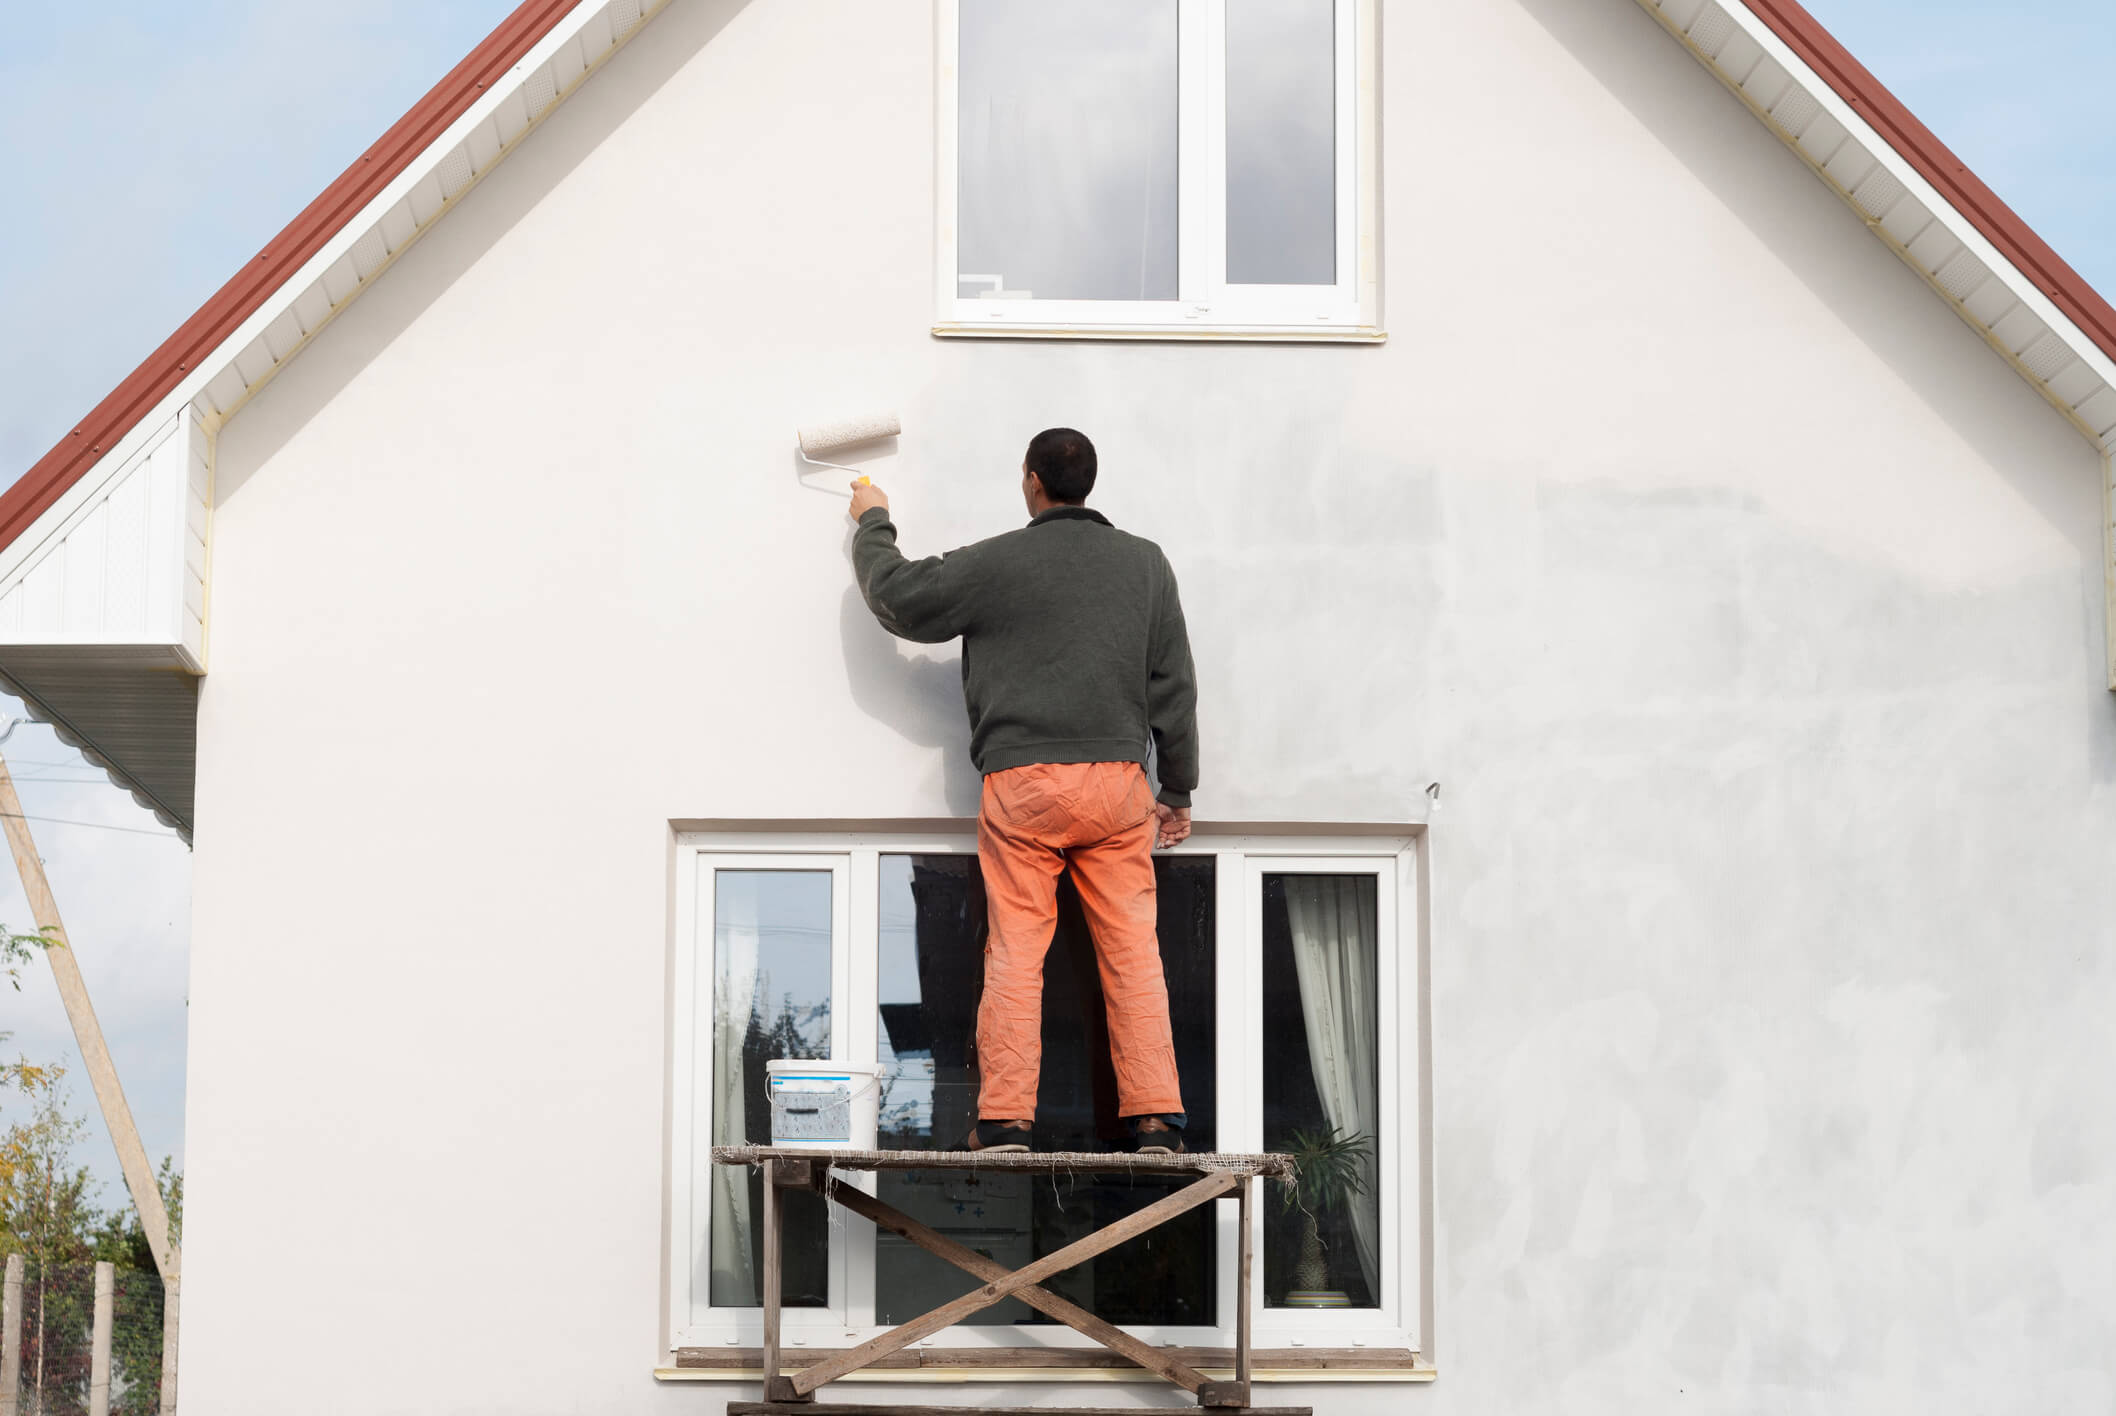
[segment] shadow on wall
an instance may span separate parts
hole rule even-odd
[[[255,470],[272,463],[277,453],[439,298],[722,31],[750,0],[687,0],[667,7],[644,32],[614,56],[460,202],[478,213],[472,221],[455,212],[427,230],[310,348],[284,368],[241,413],[239,457],[222,456],[215,468],[215,502],[231,501]]]
[[[1515,0],[1873,352],[2016,494],[2078,553],[2087,660],[2099,678],[2106,656],[2099,458],[2080,435],[1891,251],[1866,231],[1861,220],[1632,0]],[[2116,781],[2116,695],[2101,691],[2087,698],[2089,751],[2097,781]]]
[[[937,659],[922,653],[905,654],[875,619],[855,585],[845,590],[840,609],[840,634],[852,702],[863,712],[921,748],[938,749],[943,771],[943,794],[949,813],[963,818],[976,815],[982,782],[970,757],[969,730],[957,658]]]

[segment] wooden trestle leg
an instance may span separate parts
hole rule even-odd
[[[1236,1192],[1238,1236],[1237,1280],[1235,1287],[1236,1315],[1235,1377],[1230,1381],[1206,1383],[1197,1390],[1200,1407],[1245,1410],[1250,1404],[1250,1348],[1249,1299],[1251,1270],[1250,1201],[1252,1177],[1241,1176]]]
[[[808,1392],[796,1389],[791,1380],[781,1374],[782,1214],[780,1191],[783,1180],[776,1162],[764,1166],[762,1241],[763,1261],[761,1304],[763,1321],[762,1362],[766,1402],[808,1402],[814,1400]]]
[[[1236,1289],[1236,1360],[1235,1383],[1241,1405],[1249,1404],[1251,1390],[1251,1318],[1253,1255],[1251,1195],[1255,1187],[1253,1177],[1245,1177],[1238,1192],[1238,1273]]]

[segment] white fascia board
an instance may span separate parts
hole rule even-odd
[[[2116,693],[2116,451],[2104,452],[2104,529],[2105,579],[2105,632],[2108,649],[2108,688]]]
[[[1651,14],[1740,97],[1860,214],[1862,220],[1914,268],[2094,444],[2107,452],[2113,440],[2072,411],[2094,396],[2068,401],[2052,392],[2047,382],[2030,371],[2013,348],[1936,280],[1938,271],[1922,262],[1888,229],[1883,218],[1867,214],[1830,169],[1847,170],[1836,153],[1817,154],[1763,110],[1741,84],[1744,76],[1720,67],[1715,55],[1729,51],[1720,29],[1728,24],[1783,70],[1825,119],[1842,128],[1873,162],[1893,177],[1942,229],[2069,349],[2105,387],[2116,387],[2116,363],[2065,315],[2034,282],[2008,259],[1901,154],[1741,0],[1637,0]],[[1712,39],[1710,53],[1697,39]]]

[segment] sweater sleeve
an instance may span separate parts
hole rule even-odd
[[[911,562],[897,549],[897,533],[886,508],[876,507],[862,515],[853,539],[852,554],[856,582],[866,602],[883,627],[900,638],[929,643],[946,641],[963,633],[971,605],[969,561],[958,552]]]
[[[1160,785],[1159,801],[1174,808],[1189,807],[1199,774],[1195,672],[1174,573],[1163,561],[1165,587],[1153,633],[1148,688],[1148,711]]]

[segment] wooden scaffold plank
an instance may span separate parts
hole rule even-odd
[[[1212,1152],[1157,1154],[1094,1152],[970,1152],[841,1150],[799,1147],[715,1146],[710,1153],[714,1164],[768,1166],[775,1163],[796,1163],[849,1171],[957,1170],[967,1172],[1083,1173],[1188,1176],[1222,1173],[1290,1179],[1294,1171],[1293,1157],[1282,1153],[1249,1154]]]

